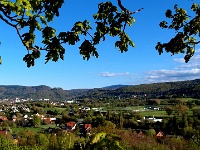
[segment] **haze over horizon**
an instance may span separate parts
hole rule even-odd
[[[43,52],[40,59],[36,60],[35,66],[30,68],[26,68],[26,63],[22,60],[27,51],[17,36],[16,31],[1,21],[1,26],[2,30],[0,36],[1,45],[0,46],[0,57],[2,55],[3,63],[0,67],[1,76],[0,81],[0,85],[16,85],[31,86],[46,85],[52,87],[60,87],[66,90],[73,89],[84,89],[99,88],[112,85],[135,85],[152,83],[190,80],[199,79],[200,77],[200,46],[197,45],[195,54],[188,63],[185,63],[183,59],[184,55],[180,54],[172,56],[168,53],[159,54],[155,49],[157,42],[168,42],[174,35],[175,31],[165,30],[160,28],[159,23],[165,19],[165,11],[168,9],[173,9],[175,3],[189,11],[191,4],[196,1],[170,0],[164,2],[159,0],[135,0],[133,1],[122,1],[123,4],[130,10],[134,11],[144,7],[144,9],[132,16],[136,19],[136,23],[131,28],[127,27],[127,32],[135,44],[136,48],[130,48],[126,53],[120,53],[114,46],[115,38],[106,37],[106,40],[98,45],[97,49],[99,53],[99,58],[92,58],[88,61],[83,60],[78,48],[80,43],[74,46],[65,45],[66,50],[65,59],[64,61],[60,60],[57,62],[48,62],[46,65],[44,59],[45,54]],[[60,17],[55,18],[53,25],[57,30],[57,32],[70,30],[76,21],[82,21],[85,19],[90,20],[93,27],[94,24],[91,16],[97,12],[98,3],[102,2],[102,0],[90,1],[72,0],[68,0],[60,11]],[[114,3],[117,1],[110,0]]]

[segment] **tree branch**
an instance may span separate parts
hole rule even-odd
[[[0,14],[0,19],[2,20],[9,25],[15,28],[16,26],[16,25],[11,23],[7,20]]]
[[[142,10],[143,9],[145,8],[141,8],[133,12],[132,12],[127,9],[122,5],[121,0],[118,0],[118,6],[125,12],[126,20],[124,26],[123,32],[124,34],[124,30],[125,30],[128,18],[128,15],[134,14]]]
[[[188,42],[188,43],[192,44],[196,44],[195,45],[200,43],[200,41],[196,41],[198,42]]]
[[[134,14],[144,9],[145,8],[141,8],[133,12],[132,12],[124,7],[121,2],[121,0],[118,0],[118,5],[125,13]]]
[[[131,12],[128,10],[122,5],[121,0],[118,0],[118,6],[125,12]]]
[[[86,32],[93,40],[93,36],[87,31]]]
[[[7,13],[5,9],[7,8],[3,9],[3,7],[0,7],[0,10],[4,15],[6,17],[9,19],[11,20],[9,21],[13,21],[18,22],[14,19],[12,18],[15,18],[17,15],[10,17],[12,16],[7,15]]]
[[[26,12],[25,8],[24,8],[22,16],[20,20],[21,21],[18,21],[17,25],[21,22],[22,22],[23,19],[24,21],[25,10]]]

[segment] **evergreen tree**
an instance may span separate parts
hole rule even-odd
[[[123,114],[124,113],[120,112],[119,117],[119,127],[122,128],[123,128],[124,118],[123,119]]]

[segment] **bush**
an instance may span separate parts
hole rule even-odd
[[[150,129],[146,131],[146,135],[150,137],[154,137],[156,135],[156,131],[154,129]]]

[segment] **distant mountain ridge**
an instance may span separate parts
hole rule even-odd
[[[128,85],[118,84],[119,85],[114,85],[103,87],[103,89],[116,89],[125,87],[129,86],[133,86],[132,85]]]
[[[9,85],[0,85],[0,99],[10,98],[9,99],[16,98],[20,98],[45,99],[49,99],[53,101],[61,100],[80,99],[88,98],[92,99],[105,98],[118,97],[118,96],[126,98],[134,96],[142,97],[142,96],[146,95],[151,98],[155,97],[159,97],[172,95],[177,96],[185,95],[189,97],[200,97],[200,79],[195,79],[197,80],[192,80],[172,82],[155,83],[151,84],[131,85],[113,85],[101,88],[87,89],[82,89],[64,90],[61,88],[52,88],[48,86],[44,85],[36,86],[31,86]]]

